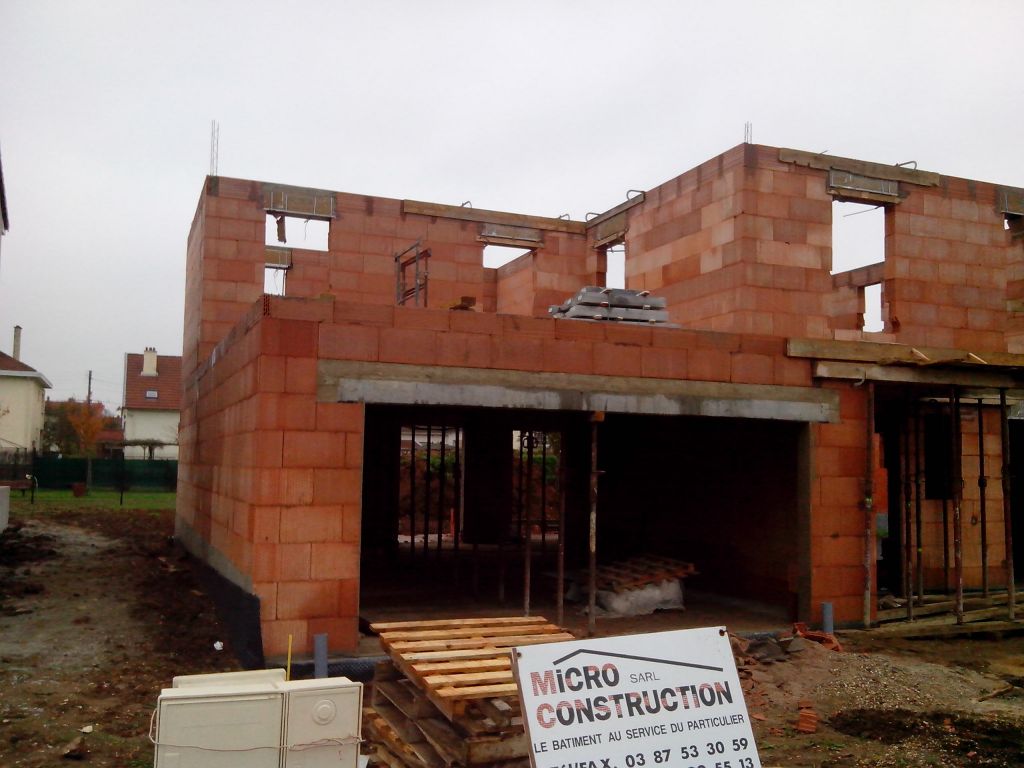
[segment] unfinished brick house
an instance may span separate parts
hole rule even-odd
[[[491,601],[551,603],[547,573],[563,555],[569,571],[587,564],[591,502],[596,502],[596,559],[604,563],[646,551],[695,562],[703,590],[781,605],[792,619],[820,620],[822,602],[832,603],[837,624],[873,622],[880,590],[900,595],[1005,590],[1012,581],[1011,525],[1022,517],[1003,465],[1024,438],[1014,417],[1024,383],[1024,252],[1020,236],[1024,191],[907,168],[745,143],[586,222],[531,216],[218,177],[206,179],[188,241],[177,533],[184,545],[257,601],[263,651],[280,654],[292,635],[297,652],[309,651],[314,633],[328,632],[332,651],[356,647],[359,617],[375,604],[431,601],[444,583]],[[586,285],[604,285],[608,249],[624,246],[626,285],[666,299],[672,326],[551,319],[547,310]],[[831,275],[833,202],[868,201],[885,209],[884,253],[869,267]],[[303,249],[266,237],[268,221],[284,237],[312,222],[328,228],[325,250]],[[865,288],[881,285],[884,331],[862,332]],[[526,253],[498,269],[482,264],[486,245],[517,246]],[[284,296],[264,295],[266,274],[286,276]]]

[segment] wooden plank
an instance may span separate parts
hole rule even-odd
[[[540,616],[525,617],[521,616],[511,617],[448,619],[437,619],[385,622],[375,622],[370,625],[370,629],[374,632],[379,633],[395,630],[410,629],[428,629],[451,628],[478,626],[497,626],[531,624],[548,624],[548,620]]]
[[[509,659],[509,649],[487,648],[478,649],[470,649],[443,651],[426,651],[403,653],[402,656],[405,661],[417,665],[421,662],[474,660],[493,659]]]
[[[374,685],[374,696],[381,695],[397,708],[407,717],[413,720],[434,715],[434,708],[430,703],[417,693],[413,683],[404,685],[399,682],[382,682]]]
[[[414,721],[409,719],[398,709],[385,701],[373,704],[373,711],[386,722],[406,744],[414,744],[424,740],[422,732],[415,726]]]
[[[425,676],[433,674],[456,674],[466,672],[484,672],[511,669],[511,660],[508,654],[499,658],[476,660],[459,660],[417,663],[412,665],[418,674]]]
[[[502,637],[507,636],[539,634],[552,634],[560,631],[560,628],[552,624],[533,625],[502,627],[487,626],[483,627],[467,627],[448,629],[408,630],[398,630],[381,633],[380,638],[383,643],[390,644],[401,641],[445,639]]]
[[[430,718],[419,721],[418,726],[423,735],[441,757],[449,764],[455,764],[466,765],[467,759],[466,740],[454,731],[451,725],[439,718]]]
[[[1002,367],[1024,367],[1024,355],[1020,354],[986,350],[974,352],[965,349],[918,346],[884,342],[860,341],[841,341],[821,339],[788,339],[787,344],[787,356],[794,357],[835,360],[850,362],[868,362],[892,364],[903,363],[917,365],[925,365],[938,363],[962,365],[973,368]]]
[[[514,708],[505,699],[481,699],[474,701],[474,706],[478,708],[480,712],[500,727],[506,727],[510,725],[513,717],[516,713]]]
[[[402,212],[408,214],[414,214],[476,222],[524,227],[582,235],[586,234],[586,226],[584,222],[520,214],[411,200],[402,200]]]
[[[450,649],[455,650],[481,648],[490,648],[494,649],[567,640],[575,640],[574,636],[568,633],[538,635],[516,635],[498,638],[473,638],[442,640],[410,641],[401,641],[389,644],[389,649],[401,653],[412,651],[433,651]]]
[[[460,700],[515,695],[519,692],[516,683],[485,685],[466,687],[446,687],[438,688],[432,692],[443,699]]]
[[[435,688],[448,687],[470,686],[474,685],[515,682],[510,669],[504,671],[433,675],[422,677],[425,683]]]
[[[913,368],[901,366],[878,365],[818,360],[814,363],[814,378],[840,379],[860,381],[867,380],[871,381],[952,386],[999,388],[1014,389],[1024,386],[1024,378],[999,373],[980,370],[932,369]]]

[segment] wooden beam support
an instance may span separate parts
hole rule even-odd
[[[952,364],[966,366],[974,369],[983,368],[1024,368],[1024,355],[994,351],[981,351],[977,353],[962,349],[927,347],[883,342],[861,341],[840,341],[820,339],[788,339],[787,344],[787,355],[793,357],[881,364],[946,365]]]
[[[815,378],[835,379],[930,385],[955,386],[996,389],[1000,388],[1019,389],[1024,388],[1024,372],[1018,377],[1003,373],[973,370],[939,369],[926,369],[897,366],[819,360],[814,365],[813,374]]]

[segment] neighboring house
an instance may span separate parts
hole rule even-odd
[[[125,458],[177,459],[179,414],[181,399],[181,356],[157,355],[155,348],[148,347],[143,354],[129,353],[125,355],[125,383],[123,413],[124,422]]]
[[[42,374],[13,356],[0,352],[0,451],[17,450],[32,450],[40,448],[44,417],[45,389],[52,387],[51,382]]]

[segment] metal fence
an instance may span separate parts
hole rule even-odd
[[[92,486],[97,488],[165,490],[176,490],[177,460],[92,459]],[[0,452],[0,480],[24,479],[28,475],[34,476],[38,488],[57,489],[68,488],[75,483],[85,483],[87,476],[87,459],[34,455],[28,451]]]

